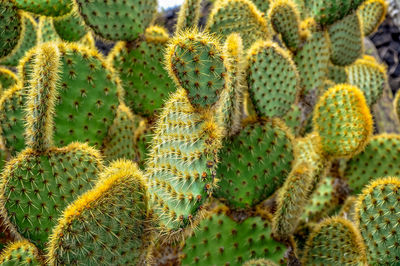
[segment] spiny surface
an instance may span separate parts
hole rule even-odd
[[[22,36],[21,16],[16,6],[12,1],[4,0],[0,0],[0,33],[1,31],[0,38],[0,59],[6,56],[12,52],[17,46],[19,41]]]
[[[2,252],[0,259],[0,264],[4,266],[21,265],[28,266],[26,265],[33,266],[39,266],[43,264],[39,258],[38,251],[36,247],[28,241],[23,240],[21,241],[17,241],[9,244]]]
[[[247,208],[251,207],[265,199],[273,193],[282,185],[290,170],[294,158],[293,143],[292,145],[293,138],[284,125],[279,119],[268,121],[262,121],[255,123],[248,124],[238,135],[226,140],[220,152],[221,161],[217,169],[217,176],[221,179],[214,193],[215,197],[225,199],[228,205],[234,208]]]
[[[88,31],[83,21],[79,15],[76,10],[72,10],[71,12],[63,16],[58,18],[54,18],[53,22],[54,28],[60,38],[66,41],[75,42],[81,40],[85,36]]]
[[[365,36],[369,35],[376,31],[380,24],[382,23],[386,16],[388,5],[386,1],[382,0],[367,0],[360,6],[357,12],[359,16],[362,21],[362,29]]]
[[[35,14],[47,16],[61,16],[65,14],[69,13],[72,7],[72,0],[14,0],[14,1],[18,8]]]

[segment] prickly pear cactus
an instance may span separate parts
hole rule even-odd
[[[400,180],[396,177],[389,177],[380,179],[374,181],[364,189],[360,195],[356,204],[356,215],[355,219],[367,247],[367,260],[370,265],[381,265],[385,264],[394,265],[398,263],[400,258],[400,252],[399,247],[400,239],[397,225],[399,217],[398,213],[399,207],[399,198]]]
[[[0,12],[1,16],[0,29],[1,34],[0,37],[0,59],[1,59],[9,54],[18,47],[18,43],[22,36],[22,23],[21,14],[16,7],[14,2],[6,0],[0,0]]]
[[[8,265],[21,265],[38,266],[43,265],[39,255],[37,248],[27,240],[23,240],[21,241],[17,241],[10,244],[3,250],[0,258],[0,264],[5,266]]]
[[[274,240],[271,235],[270,222],[264,218],[258,217],[249,217],[241,222],[237,222],[225,213],[228,211],[226,207],[218,207],[209,214],[199,223],[199,230],[186,239],[182,253],[182,261],[183,265],[197,264],[200,265],[241,265],[246,261],[252,258],[266,258],[276,263],[284,263],[283,256],[287,247],[282,244]]]

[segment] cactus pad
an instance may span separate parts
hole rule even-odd
[[[53,41],[60,41],[60,38],[55,30],[52,17],[49,17],[41,16],[38,23],[37,38],[39,44],[42,43]]]
[[[178,16],[176,28],[176,32],[180,32],[186,29],[191,28],[195,28],[198,26],[199,20],[201,13],[201,4],[202,0],[185,0],[181,6],[180,9]]]
[[[183,254],[182,265],[224,265],[237,266],[242,265],[245,261],[255,258],[266,258],[276,263],[284,263],[283,256],[286,249],[284,245],[272,239],[270,225],[268,221],[258,217],[249,217],[241,223],[236,222],[226,215],[221,209],[213,212],[200,222],[198,230],[185,240],[185,245],[183,249]]]
[[[331,44],[331,60],[333,64],[343,66],[352,64],[355,60],[361,56],[364,50],[363,41],[362,25],[359,17],[354,13],[331,25],[328,29],[329,36]]]
[[[157,0],[116,0],[112,1],[108,0],[92,0],[89,2],[86,0],[74,0],[78,7],[79,12],[85,23],[88,26],[93,30],[95,34],[100,36],[105,39],[116,41],[133,41],[142,34],[149,25],[155,14],[157,6]]]
[[[373,121],[363,93],[356,87],[348,85],[336,85],[324,93],[315,107],[313,122],[314,128],[321,138],[322,148],[327,155],[333,157],[350,157],[360,152],[367,143],[372,133],[373,127]]]
[[[357,223],[367,247],[367,259],[369,265],[396,265],[400,260],[400,235],[398,231],[399,215],[398,211],[400,207],[399,206],[400,179],[396,177],[389,177],[373,181],[368,187],[363,190],[356,204],[356,223]]]
[[[35,14],[47,16],[51,17],[52,16],[61,16],[69,13],[72,7],[72,0],[14,0],[18,8]]]
[[[387,80],[386,72],[387,72],[384,66],[372,61],[369,59],[359,59],[353,64],[347,67],[346,68],[348,79],[348,83],[355,86],[359,88],[363,91],[367,101],[368,106],[372,106],[379,99],[383,92],[385,84]]]
[[[166,44],[168,40],[168,35],[164,28],[157,27],[151,27],[146,30],[145,40],[136,44],[132,44],[124,42],[118,43],[113,49],[108,59],[118,72],[125,90],[125,101],[134,113],[141,115],[150,116],[154,115],[161,107],[170,94],[175,88],[172,80],[164,68],[164,52]],[[157,37],[153,36],[157,33]]]
[[[280,1],[274,1],[269,11],[268,15],[272,26],[276,32],[280,34],[282,39],[284,43],[288,49],[293,50],[299,48],[301,40],[300,33],[300,15],[295,3],[290,0]]]
[[[37,25],[36,21],[32,17],[32,16],[24,12],[20,13],[21,17],[22,29],[21,33],[22,35],[17,45],[14,50],[5,57],[0,60],[0,64],[11,66],[17,66],[20,59],[24,56],[27,51],[36,45],[37,41]]]
[[[367,0],[360,6],[357,12],[362,22],[362,29],[365,36],[369,35],[376,31],[379,26],[385,19],[388,5],[385,0]]]
[[[359,231],[355,226],[355,225],[347,220],[340,217],[335,217],[326,219],[315,227],[306,243],[306,248],[304,252],[302,263],[304,265],[364,265],[365,261],[365,247]]]
[[[176,37],[172,40],[167,52],[166,61],[170,76],[173,77],[178,87],[184,88],[188,93],[189,100],[193,104],[195,108],[206,108],[216,103],[222,90],[228,86],[228,77],[226,63],[225,65],[223,51],[218,42],[214,37],[206,33],[202,33],[195,31],[186,31]]]
[[[346,70],[346,68],[341,66],[338,66],[331,64],[328,67],[328,79],[335,83],[336,84],[348,83],[348,78]],[[351,67],[350,65],[349,68]],[[363,75],[362,77],[364,77]]]
[[[295,102],[300,82],[296,67],[289,55],[289,53],[274,43],[269,41],[259,41],[253,45],[249,51],[248,60],[248,83],[250,95],[256,110],[259,115],[265,117],[282,117],[288,112],[292,104]]]
[[[218,198],[223,198],[230,207],[242,209],[252,207],[274,193],[285,181],[294,159],[293,143],[292,145],[293,137],[284,124],[278,118],[270,121],[262,121],[255,123],[250,123],[237,135],[228,140],[224,143],[220,153],[222,159],[217,169],[217,176],[221,179],[213,195]]]
[[[193,222],[194,216],[202,206],[215,187],[215,173],[217,162],[217,154],[222,137],[221,130],[214,121],[212,116],[196,113],[189,101],[185,89],[178,89],[166,103],[155,127],[155,132],[150,149],[150,155],[146,167],[146,176],[151,198],[151,203],[160,224],[161,230],[167,233],[179,232],[181,228]],[[168,235],[173,237],[173,233]]]
[[[253,259],[255,260],[250,260],[244,263],[243,266],[275,266],[279,265],[270,260],[264,259]]]
[[[374,136],[373,136],[361,153],[355,156],[348,161],[344,174],[348,181],[348,183],[354,194],[360,193],[364,186],[376,178],[392,176],[400,176],[400,136],[392,134],[391,135],[383,134]]]
[[[8,89],[12,87],[18,82],[18,78],[16,74],[7,68],[3,67],[0,67],[0,83],[2,87],[3,92]]]
[[[304,2],[312,15],[316,20],[318,22],[322,24],[330,24],[341,19],[352,12],[354,10],[365,0],[308,0]]]
[[[80,16],[79,16],[75,10],[72,10],[71,12],[61,17],[56,18],[55,17],[53,21],[54,29],[59,37],[63,40],[67,41],[74,42],[81,40],[86,34],[88,32],[86,27]]]
[[[232,33],[239,33],[243,40],[244,49],[248,49],[254,42],[260,39],[268,39],[270,35],[267,22],[255,5],[250,0],[223,0],[217,2],[212,9],[207,22],[206,29],[211,32],[221,35],[224,39]]]
[[[42,265],[37,248],[27,240],[20,241],[14,242],[8,245],[2,252],[0,259],[0,264],[4,266],[13,265],[36,266]]]
[[[148,202],[147,193],[142,174],[132,162],[126,161],[116,161],[100,175],[99,180],[94,188],[82,195],[66,208],[58,224],[52,234],[47,258],[51,265],[95,265],[99,264],[106,265],[147,265],[140,262],[142,254],[145,249],[148,240],[145,236],[146,224],[148,219],[147,214],[147,206]]]
[[[6,56],[12,52],[18,45],[19,41],[22,36],[22,32],[21,13],[18,12],[18,10],[13,1],[5,0],[0,0],[0,33],[1,31],[0,38],[0,59]]]

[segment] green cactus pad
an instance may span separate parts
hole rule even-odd
[[[13,50],[17,48],[19,41],[22,36],[22,21],[21,14],[18,10],[13,1],[5,0],[0,0],[0,33],[1,31],[0,38],[0,59],[10,54]]]
[[[393,176],[400,176],[400,136],[393,134],[390,135],[386,134],[373,136],[361,153],[353,157],[348,162],[344,174],[348,181],[348,183],[354,194],[359,194],[365,185],[377,178]]]
[[[325,177],[317,184],[316,188],[311,195],[309,200],[307,204],[304,209],[304,212],[301,218],[302,221],[307,222],[319,222],[323,218],[329,215],[339,204],[339,199],[336,193],[334,183],[335,179],[331,177]]]
[[[141,261],[149,241],[149,232],[146,226],[148,218],[148,200],[146,188],[142,174],[134,163],[121,160],[113,163],[101,174],[94,188],[82,195],[67,207],[52,234],[47,259],[51,265],[148,265]]]
[[[248,49],[254,42],[260,39],[270,39],[270,34],[267,22],[255,5],[250,0],[223,0],[221,1],[217,1],[210,13],[206,28],[208,31],[216,33],[224,39],[232,33],[239,33],[243,40],[244,49]]]
[[[55,16],[61,16],[66,14],[70,12],[72,7],[72,0],[13,0],[18,8],[35,14],[52,17]]]
[[[23,240],[19,241],[9,244],[3,251],[0,257],[0,264],[3,266],[21,265],[28,266],[40,266],[43,264],[39,256],[37,248],[27,240]]]
[[[287,126],[291,129],[294,135],[296,136],[298,135],[301,128],[301,124],[302,122],[301,120],[302,112],[298,105],[294,104],[293,103],[290,109],[286,115],[282,118]]]
[[[75,42],[81,40],[88,32],[86,27],[80,16],[79,16],[75,10],[72,10],[71,12],[61,17],[56,18],[55,17],[53,21],[54,29],[60,38],[65,41]]]
[[[337,85],[325,92],[318,102],[314,110],[313,125],[316,132],[320,135],[321,139],[322,148],[327,155],[333,157],[350,157],[362,151],[373,131],[373,123],[371,115],[364,96],[361,90],[351,85]]]
[[[362,27],[363,33],[366,37],[376,31],[379,26],[384,20],[386,16],[387,8],[388,5],[386,1],[382,0],[367,0],[358,8],[357,12],[362,22]]]
[[[271,236],[271,231],[269,222],[259,217],[250,217],[239,223],[233,220],[229,217],[221,210],[216,210],[207,215],[205,219],[201,220],[197,230],[185,240],[185,244],[182,253],[182,265],[224,265],[237,266],[242,265],[245,261],[255,258],[266,258],[276,263],[284,263],[283,257],[286,250],[284,245],[274,240]]]
[[[399,215],[398,211],[400,207],[399,206],[400,179],[396,177],[389,177],[373,181],[368,187],[365,187],[356,204],[356,222],[367,247],[367,259],[369,265],[397,265],[400,260],[400,235],[398,231]]]
[[[338,66],[331,64],[328,67],[328,79],[335,83],[336,84],[348,83],[348,78],[346,70],[346,68],[341,66]],[[349,68],[351,67],[350,65]]]
[[[372,61],[369,59],[359,59],[353,64],[347,67],[346,68],[348,79],[348,83],[355,86],[359,88],[363,91],[367,101],[368,106],[372,106],[379,99],[383,92],[385,84],[387,81],[386,70],[384,66]]]
[[[228,68],[228,73],[230,81],[230,85],[225,88],[221,94],[221,96],[217,104],[216,113],[218,123],[224,128],[224,135],[231,136],[240,131],[243,117],[243,110],[244,92],[247,88],[245,74],[245,59],[243,53],[243,49],[242,40],[239,34],[234,33],[227,37],[224,47],[224,52],[226,56]]]
[[[275,31],[280,34],[283,41],[287,48],[291,50],[295,50],[299,48],[301,42],[300,31],[300,16],[299,12],[295,3],[290,0],[281,0],[277,1],[274,1],[269,11],[268,15],[272,26]]]
[[[249,88],[250,96],[257,112],[260,116],[267,117],[282,117],[288,112],[291,106],[296,100],[300,86],[300,81],[295,64],[293,62],[288,52],[281,48],[275,43],[268,41],[259,41],[252,46],[248,54],[248,75],[247,79]]]
[[[25,114],[24,110],[27,97],[27,90],[20,86],[16,85],[6,91],[5,91],[0,100],[0,120],[1,134],[4,146],[9,153],[13,156],[18,152],[25,148],[24,123],[24,118]]]
[[[140,122],[138,127],[135,132],[136,148],[135,148],[138,153],[138,159],[139,159],[138,163],[141,169],[143,169],[149,155],[149,151],[151,142],[154,134],[153,129],[154,129],[152,125],[149,125],[147,120],[142,118]]]
[[[13,51],[5,57],[0,60],[0,64],[11,66],[17,66],[20,60],[25,54],[29,50],[36,45],[37,41],[37,25],[36,21],[32,17],[32,16],[25,12],[20,12],[21,17],[22,29],[21,33],[22,35],[17,45]]]
[[[332,63],[336,65],[343,66],[352,64],[355,60],[361,56],[364,50],[363,41],[362,25],[360,20],[356,13],[354,13],[331,25],[328,29],[329,36],[331,45],[331,59]]]
[[[98,52],[75,44],[68,44],[60,43],[57,45],[61,54],[56,93],[57,95],[54,112],[54,144],[59,147],[63,146],[75,141],[87,142],[91,145],[101,147],[111,125],[115,118],[121,92],[120,82],[115,76],[113,69],[109,66]],[[33,66],[32,59],[26,59],[25,67],[23,82],[36,79],[29,74]],[[33,52],[31,57],[36,56]]]
[[[303,265],[365,265],[365,247],[360,233],[353,223],[340,217],[335,217],[326,219],[315,227],[313,231],[307,240],[302,262]]]
[[[102,153],[107,161],[110,161],[118,159],[124,159],[131,160],[136,162],[139,160],[138,155],[136,148],[135,130],[137,129],[139,122],[139,118],[133,115],[129,108],[122,104],[118,107],[117,114],[111,127],[110,127],[107,138],[105,141],[104,148],[102,149]]]
[[[116,0],[112,1],[96,0],[92,0],[89,2],[86,0],[74,0],[78,7],[78,11],[85,22],[85,24],[93,30],[95,34],[107,40],[120,41],[132,41],[139,37],[150,24],[156,12],[157,6],[157,0]]]
[[[37,38],[39,44],[42,43],[53,41],[59,41],[61,40],[56,31],[53,24],[53,19],[54,18],[50,17],[41,16],[38,23]]]
[[[293,143],[293,137],[289,132],[285,125],[278,119],[268,121],[264,120],[254,123],[249,123],[238,135],[226,140],[220,152],[220,158],[223,158],[217,168],[217,176],[221,179],[214,193],[215,197],[224,199],[231,208],[247,208],[252,207],[274,193],[284,182],[290,171],[294,158]]]
[[[125,99],[126,103],[134,113],[146,116],[153,116],[162,106],[168,97],[170,93],[174,91],[175,87],[172,80],[164,68],[164,52],[168,39],[168,35],[163,28],[153,26],[146,30],[146,40],[142,41],[137,44],[132,44],[124,42],[118,43],[113,49],[108,58],[109,61],[117,71],[122,82],[122,85],[125,91]],[[157,33],[159,37],[153,37]]]
[[[18,78],[16,74],[7,68],[3,67],[0,66],[0,83],[2,87],[3,92],[8,89],[14,86],[18,83]]]
[[[92,180],[94,180],[99,170],[102,166],[98,152],[90,148],[86,145],[74,143],[64,148],[53,148],[43,153],[38,152],[28,148],[23,151],[14,159],[8,162],[2,176],[1,191],[1,214],[6,223],[9,228],[27,238],[37,245],[40,249],[44,248],[52,229],[55,225],[64,208],[81,194],[92,186]]]
[[[180,9],[178,16],[176,28],[176,32],[180,32],[186,29],[191,28],[195,28],[198,26],[199,20],[201,13],[201,4],[202,0],[185,0],[181,6]]]
[[[188,93],[189,100],[193,104],[195,108],[206,108],[216,103],[221,93],[229,84],[227,68],[223,51],[219,44],[218,40],[211,35],[204,32],[192,31],[186,31],[175,37],[168,48],[166,58],[166,63],[171,77],[173,77],[178,87],[184,88]]]
[[[287,240],[296,230],[305,206],[307,203],[310,192],[313,185],[313,171],[312,167],[309,167],[307,163],[300,163],[293,168],[279,192],[277,198],[277,209],[273,216],[272,225],[272,231],[277,238]]]
[[[160,230],[173,237],[173,233],[180,232],[182,227],[186,226],[194,221],[194,216],[202,206],[216,185],[215,173],[217,162],[217,154],[222,136],[222,131],[209,115],[196,113],[189,101],[185,89],[178,89],[167,102],[155,126],[155,132],[150,149],[150,155],[146,165],[146,176],[151,198],[151,204],[160,225]]]
[[[329,47],[327,34],[324,32],[313,32],[308,38],[305,42],[301,49],[300,49],[294,57],[294,60],[298,70],[301,81],[301,86],[303,90],[303,94],[306,95],[312,91],[321,91],[325,80],[328,66],[329,58]]]
[[[310,12],[317,22],[324,24],[331,24],[341,19],[352,12],[354,10],[365,0],[309,0],[305,1],[306,5]]]

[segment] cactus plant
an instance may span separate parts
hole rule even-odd
[[[10,244],[3,250],[0,259],[0,265],[25,265],[38,266],[43,265],[39,255],[37,248],[32,244],[28,241],[24,240],[22,241],[17,241]]]

